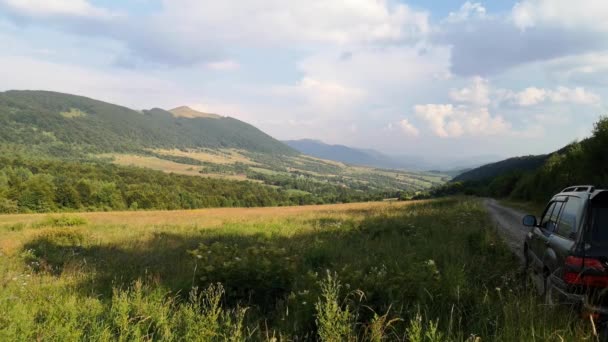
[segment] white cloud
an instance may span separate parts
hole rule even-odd
[[[404,92],[419,89],[449,77],[449,49],[445,47],[439,47],[426,45],[411,47],[406,46],[381,48],[375,47],[366,47],[353,50],[346,58],[341,58],[340,53],[334,50],[310,56],[299,63],[299,70],[309,77],[315,79],[332,80],[347,85],[352,88],[366,89],[369,95],[380,100],[396,93],[402,98]]]
[[[446,20],[449,22],[460,22],[468,20],[472,18],[486,18],[486,10],[484,6],[480,3],[473,3],[467,0],[460,8],[458,12],[450,12]]]
[[[544,103],[566,103],[580,105],[596,105],[600,103],[600,96],[582,87],[578,87],[570,88],[562,86],[559,86],[554,89],[548,89],[533,87],[529,87],[519,92],[515,92],[503,89],[498,91],[499,99],[505,101],[509,101],[523,107],[538,105]]]
[[[529,106],[537,104],[544,101],[548,95],[546,90],[534,87],[529,87],[524,90],[516,94],[515,93],[515,98],[518,104],[522,106]]]
[[[479,136],[496,135],[510,132],[511,124],[507,122],[500,116],[492,116],[489,112],[487,108],[476,108],[465,106],[455,106],[451,104],[427,104],[425,105],[416,105],[414,108],[416,115],[427,121],[435,135],[444,138],[453,137],[457,137],[465,135]]]
[[[419,130],[412,124],[406,119],[404,119],[399,122],[399,125],[404,133],[408,136],[412,136],[415,137],[419,136]],[[392,124],[389,124],[389,127],[392,128]]]
[[[367,95],[365,90],[354,87],[330,80],[323,80],[316,78],[305,76],[294,85],[290,86],[275,86],[269,90],[275,96],[281,97],[284,100],[288,100],[305,107],[310,112],[309,116],[334,117],[339,117],[350,112],[355,108],[360,105]],[[284,117],[287,113],[282,114]]]
[[[220,61],[212,62],[206,64],[206,67],[212,70],[221,71],[232,71],[236,70],[240,68],[240,64],[237,62],[233,60],[224,60]]]
[[[404,4],[389,0],[359,0],[353,1],[331,0],[295,0],[287,2],[274,0],[226,0],[222,1],[206,0],[162,0],[162,10],[145,16],[116,16],[108,10],[94,6],[84,0],[0,0],[0,8],[4,7],[9,10],[7,14],[20,22],[51,26],[76,34],[94,34],[122,42],[128,47],[129,53],[122,57],[132,63],[141,61],[171,65],[189,65],[221,59],[225,53],[221,46],[288,48],[297,51],[327,47],[354,48],[368,45],[401,43],[416,40],[428,34],[430,29],[428,12],[414,10]],[[99,22],[96,17],[113,17],[106,22]],[[87,26],[86,18],[96,19]],[[70,16],[79,20],[64,20]]]
[[[163,102],[172,98],[172,102],[189,97],[187,91],[173,82],[124,70],[108,73],[88,68],[66,64],[42,61],[22,56],[0,56],[0,84],[0,90],[21,89],[50,90],[86,96],[127,106],[136,109],[146,109],[150,104],[150,99],[155,99],[154,106],[164,106],[170,104]]]
[[[85,0],[0,0],[0,8],[3,7],[14,14],[19,16],[39,18],[60,17],[72,16],[79,17],[102,18],[107,18],[116,15],[110,11],[99,7],[95,7]]]
[[[511,17],[515,25],[521,30],[525,30],[533,27],[544,26],[557,26],[569,29],[584,29],[592,31],[604,31],[608,30],[608,23],[605,18],[608,18],[608,2],[600,0],[572,1],[573,0],[523,0],[515,5],[512,10]]]
[[[487,106],[490,102],[489,95],[490,91],[488,81],[478,76],[473,78],[471,86],[460,89],[452,89],[449,94],[450,98],[455,101],[460,102],[468,103],[479,106]]]
[[[588,105],[599,104],[600,98],[597,94],[587,91],[582,87],[569,88],[561,86],[550,92],[549,91],[548,96],[551,101],[555,103],[564,103],[564,102],[576,104]]]
[[[288,3],[274,0],[250,0],[245,2],[236,0],[215,1],[207,0],[164,0],[164,12],[156,18],[180,23],[176,31],[216,36],[218,40],[238,41],[243,43],[268,42],[320,42],[334,44],[355,44],[365,42],[392,41],[427,33],[429,29],[427,13],[414,11],[406,5],[386,0],[362,0],[352,1],[330,0],[295,0]]]

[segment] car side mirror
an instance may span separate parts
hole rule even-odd
[[[537,226],[537,220],[535,216],[533,215],[525,215],[523,219],[523,225],[529,227],[533,227]]]

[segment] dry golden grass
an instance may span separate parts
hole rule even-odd
[[[186,157],[204,162],[208,162],[218,164],[233,164],[238,162],[250,165],[257,165],[254,161],[243,155],[240,151],[236,149],[203,150],[192,150],[184,151],[176,149],[164,150],[160,149],[158,150],[154,150],[155,153],[171,156]]]
[[[213,229],[227,225],[252,224],[260,223],[267,224],[277,223],[292,219],[302,222],[320,216],[330,216],[340,218],[350,218],[357,216],[364,218],[368,213],[399,208],[404,208],[416,202],[370,202],[365,203],[280,207],[242,208],[222,208],[191,210],[161,211],[149,211],[99,212],[64,214],[26,214],[0,215],[0,252],[7,254],[11,254],[18,250],[25,242],[29,241],[39,233],[40,229],[34,226],[52,217],[59,217],[63,215],[76,216],[84,219],[88,222],[83,228],[100,240],[108,241],[130,239],[144,239],[148,235],[161,231],[168,230],[174,231],[179,230],[184,233],[193,232],[203,229]],[[23,224],[26,228],[20,231],[9,231],[3,228],[17,224]]]
[[[336,161],[325,159],[323,159],[307,155],[299,155],[301,156],[294,157],[292,158],[296,161],[300,161],[301,164],[301,160],[307,161],[311,161],[321,163],[327,164],[340,167],[347,167],[344,163]]]
[[[200,174],[201,167],[192,165],[178,163],[171,161],[149,156],[143,156],[128,154],[112,154],[113,162],[118,165],[142,167],[165,172],[184,175],[226,179],[237,180],[247,180],[246,176],[242,175],[208,174]]]
[[[67,214],[84,218],[91,224],[99,225],[112,224],[117,224],[133,226],[158,225],[170,224],[175,225],[192,225],[211,226],[222,223],[246,221],[279,217],[321,214],[329,214],[350,213],[354,211],[380,210],[386,207],[397,208],[409,206],[414,203],[420,203],[420,201],[410,201],[408,202],[396,202],[392,203],[380,202],[355,203],[343,204],[299,206],[278,207],[240,208],[220,208],[189,210],[159,211],[131,211],[109,212],[94,212]],[[0,215],[0,223],[5,224],[13,224],[20,223],[29,224],[37,222],[49,217],[58,217],[66,214],[56,213],[58,214],[22,214]]]
[[[175,117],[194,118],[214,118],[218,119],[222,117],[221,116],[216,114],[206,113],[194,110],[186,106],[181,106],[183,107],[180,107],[169,110]]]

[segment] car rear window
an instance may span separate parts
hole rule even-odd
[[[590,237],[591,243],[604,245],[608,244],[608,205],[604,205],[600,206],[593,206],[591,209],[589,218],[590,232]]]

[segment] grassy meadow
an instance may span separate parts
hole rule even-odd
[[[389,340],[418,341],[561,341],[591,339],[590,326],[570,313],[543,306],[522,279],[517,261],[500,240],[480,201],[467,198],[452,198],[428,201],[368,203],[270,208],[59,214],[0,215],[0,341],[122,341],[143,340],[180,341],[187,340],[322,341]]]

